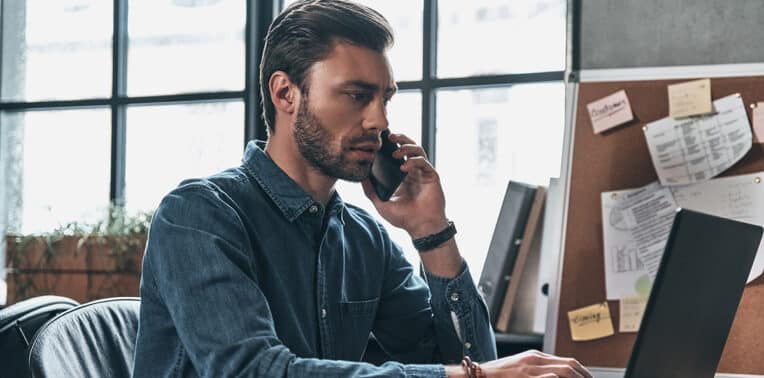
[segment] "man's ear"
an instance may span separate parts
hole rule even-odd
[[[297,87],[291,80],[285,71],[275,71],[270,78],[268,84],[271,95],[271,99],[277,111],[280,111],[288,114],[292,114],[296,108]]]

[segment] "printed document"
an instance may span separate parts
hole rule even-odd
[[[657,181],[641,188],[607,192],[601,193],[603,228],[605,272],[607,300],[613,300],[640,295],[647,296],[659,266],[677,206],[669,188],[661,186]]]
[[[734,94],[714,101],[715,114],[678,120],[669,117],[647,124],[644,128],[645,137],[654,167],[662,185],[684,185],[708,180],[724,171],[742,158],[752,147],[752,132],[741,96]]]

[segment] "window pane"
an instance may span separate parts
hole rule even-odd
[[[438,2],[438,46],[437,71],[439,77],[451,77],[488,74],[499,74],[556,71],[564,70],[565,60],[565,32],[566,0],[476,0],[472,1],[452,0],[443,0]],[[496,41],[496,44],[488,48],[487,41]]]
[[[2,80],[2,100],[31,101],[102,97],[107,97],[111,90],[111,67],[112,1],[82,0],[58,0],[54,1],[34,0],[2,1]]]
[[[109,197],[111,130],[110,125],[110,113],[108,109],[89,109],[85,110],[41,111],[23,113],[3,113],[0,120],[2,126],[0,152],[2,157],[4,196],[8,230],[12,232],[31,233],[47,232],[73,221],[91,223],[102,220],[108,207]]]
[[[394,73],[395,80],[400,81],[422,80],[422,42],[423,38],[422,34],[423,0],[390,0],[386,1],[372,0],[356,0],[356,2],[369,6],[381,13],[388,21],[393,29],[394,37],[394,45],[388,52],[388,57]],[[296,1],[287,0],[283,2],[285,8]]]
[[[421,94],[417,92],[400,92],[394,96],[388,107],[388,115],[389,127],[392,132],[405,134],[418,142],[421,134]],[[375,216],[385,227],[389,232],[392,239],[402,247],[407,258],[415,267],[419,265],[419,257],[411,242],[410,238],[406,232],[401,229],[392,226],[379,216],[373,205],[365,196],[360,183],[354,183],[341,180],[337,182],[336,188],[344,201],[359,206]]]
[[[547,185],[550,177],[559,177],[564,123],[564,84],[558,83],[517,85],[510,87],[470,90],[443,90],[437,92],[437,166],[443,183],[447,201],[447,215],[457,223],[459,231],[458,240],[462,248],[462,253],[473,271],[480,272],[489,246],[508,181],[513,180],[534,184]],[[478,280],[478,272],[473,277]]]
[[[246,1],[236,0],[130,0],[128,10],[128,94],[134,96],[187,92],[227,90],[241,90],[244,86],[244,39],[243,34],[246,12]]]
[[[186,178],[203,177],[240,164],[243,153],[244,136],[243,131],[243,102],[215,102],[213,103],[154,106],[139,106],[129,107],[127,111],[126,192],[126,207],[128,212],[149,211],[157,207],[162,197]]]

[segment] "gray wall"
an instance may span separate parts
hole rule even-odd
[[[764,62],[764,0],[580,0],[580,69],[591,69],[741,63],[755,63]]]

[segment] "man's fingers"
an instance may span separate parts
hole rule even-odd
[[[550,376],[564,378],[582,378],[586,377],[571,367],[567,365],[540,365],[538,366],[534,366],[529,369],[529,372],[534,376]]]
[[[576,373],[576,375],[572,375],[572,377],[576,377],[591,378],[592,376],[588,370],[576,360],[572,358],[565,358],[534,351],[534,353],[530,353],[527,357],[524,357],[526,363],[530,365],[536,365],[546,367],[566,367],[566,369]],[[557,373],[556,371],[552,371],[553,373]],[[563,376],[567,378],[567,375]]]
[[[416,156],[407,159],[405,163],[401,165],[401,171],[408,173],[410,173],[418,169],[423,173],[430,172],[434,173],[434,167],[424,157],[420,156]]]
[[[392,134],[389,136],[391,136],[390,140],[394,142],[402,145],[405,144],[411,144],[415,145],[417,144],[415,141],[404,134]]]
[[[421,156],[426,158],[426,153],[422,147],[414,144],[405,144],[400,146],[400,148],[393,153],[393,157],[400,159],[404,157],[411,158],[417,156]]]

